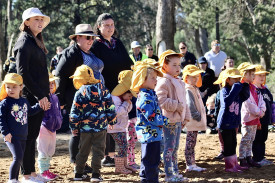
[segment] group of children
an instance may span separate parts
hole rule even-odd
[[[73,135],[80,135],[79,152],[76,157],[75,166],[75,175],[74,180],[83,180],[90,177],[84,173],[84,168],[91,150],[92,152],[92,174],[91,181],[103,181],[100,174],[101,162],[104,156],[106,133],[111,134],[119,148],[115,158],[115,174],[130,174],[138,171],[142,182],[159,182],[159,166],[161,158],[164,164],[165,176],[165,182],[181,182],[189,180],[179,172],[177,151],[179,147],[181,131],[185,127],[187,131],[185,151],[186,171],[203,171],[207,169],[196,165],[195,156],[195,148],[198,132],[207,130],[206,112],[199,89],[202,84],[201,75],[204,71],[193,65],[186,65],[182,72],[182,78],[178,77],[181,73],[180,58],[184,55],[168,50],[162,53],[158,62],[152,59],[146,59],[142,61],[137,61],[131,70],[122,71],[119,75],[119,83],[111,93],[100,81],[94,78],[93,70],[85,65],[79,66],[72,77],[74,86],[78,90],[75,94],[70,115],[70,127]],[[217,114],[217,124],[225,165],[225,170],[229,172],[240,172],[251,167],[258,167],[272,163],[265,159],[265,143],[268,131],[268,125],[271,120],[273,99],[271,94],[265,86],[267,72],[259,65],[251,65],[245,61],[237,69],[231,68],[222,71],[215,83],[220,85],[221,89],[212,100],[217,102],[216,106],[208,103],[209,110],[213,111],[215,107],[220,109],[213,114]],[[9,182],[18,182],[19,171],[23,156],[27,133],[27,116],[40,110],[38,103],[31,108],[26,100],[20,96],[23,86],[23,81],[21,76],[17,74],[7,74],[3,82],[0,94],[0,129],[6,143],[12,153],[14,158],[10,168]],[[50,75],[50,97],[51,106],[50,110],[46,111],[41,127],[37,145],[38,153],[38,165],[42,177],[46,180],[54,180],[59,176],[49,171],[51,157],[55,152],[56,135],[55,131],[60,128],[62,120],[58,99],[54,93],[57,87],[55,83],[56,77]],[[137,139],[141,144],[141,159],[140,168],[135,162],[135,146]],[[240,166],[238,162],[236,152],[237,141],[236,136],[240,122],[242,135],[239,153]],[[137,117],[128,118],[133,107]],[[135,104],[131,103],[133,96],[137,98]]]

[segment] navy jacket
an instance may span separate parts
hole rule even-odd
[[[265,125],[269,125],[273,123],[271,123],[272,115],[272,109],[273,97],[270,91],[266,88],[261,88],[263,89],[259,89],[263,97],[263,101],[264,100],[266,104],[266,108],[265,115],[261,118],[260,119],[260,123]]]

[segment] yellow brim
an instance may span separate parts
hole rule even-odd
[[[186,74],[190,76],[195,76],[205,71],[199,70],[198,70],[193,72],[189,74]]]
[[[49,81],[51,82],[56,80],[60,78],[56,77],[52,77],[54,78],[50,78]]]
[[[130,90],[130,86],[129,88],[124,85],[123,83],[119,83],[113,90],[111,94],[114,96],[121,96],[122,95],[129,90]]]
[[[232,76],[227,76],[230,78],[241,78],[243,76],[239,75],[236,75]]]
[[[271,72],[265,71],[257,71],[259,72],[255,72],[255,74],[269,74]]]

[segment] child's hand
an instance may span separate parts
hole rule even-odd
[[[108,125],[108,127],[111,131],[113,129],[113,125]]]
[[[7,134],[4,138],[5,141],[11,143],[11,140],[12,136],[9,132],[9,134]]]
[[[124,100],[130,104],[132,104],[131,100],[130,99],[128,100]]]
[[[182,103],[180,102],[179,101],[176,111],[178,112],[182,112],[184,108]]]
[[[74,136],[78,136],[78,129],[74,129],[76,130],[71,130],[71,131]]]

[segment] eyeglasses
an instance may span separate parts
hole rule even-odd
[[[179,49],[181,49],[182,50],[187,48],[185,47],[183,47]]]
[[[146,49],[149,51],[153,51],[153,49]]]
[[[95,40],[95,37],[93,36],[86,36],[86,40],[91,40],[89,39],[94,40]]]

